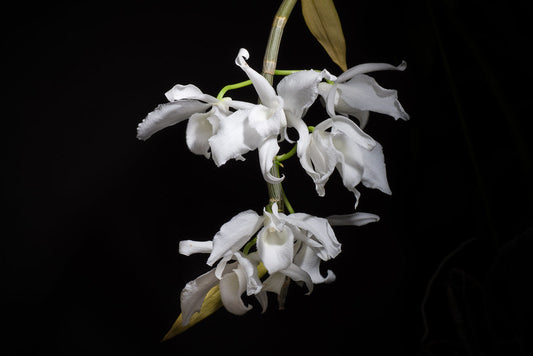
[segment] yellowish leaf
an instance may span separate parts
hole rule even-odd
[[[182,325],[182,314],[179,315],[177,319],[173,324],[171,328],[163,338],[162,341],[168,340],[182,333],[215,312],[223,306],[221,299],[219,286],[217,285],[210,290],[205,297],[200,311],[193,314],[188,324],[186,325]],[[265,275],[267,271],[263,264],[261,263],[257,266],[259,279],[260,278]]]
[[[340,20],[334,4],[332,0],[302,0],[302,10],[305,22],[310,31],[324,48],[330,57],[343,71],[347,71],[346,56],[346,46]]]

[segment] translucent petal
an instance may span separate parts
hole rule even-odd
[[[238,214],[232,218],[229,222],[225,223],[215,235],[213,239],[213,249],[208,259],[207,264],[211,266],[229,251],[235,252],[242,248],[246,243],[259,229],[263,222],[263,217],[251,210],[247,210]]]
[[[156,132],[185,120],[195,113],[204,112],[212,105],[206,104],[196,100],[182,100],[159,105],[154,111],[150,112],[142,122],[137,126],[137,138],[141,140],[146,140],[152,136]]]
[[[213,246],[213,241],[199,241],[187,240],[183,240],[179,242],[179,253],[186,256],[197,253],[211,253]]]

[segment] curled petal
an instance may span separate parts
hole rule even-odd
[[[327,217],[327,219],[332,226],[350,226],[352,225],[357,226],[361,226],[365,225],[369,223],[376,222],[380,220],[379,216],[374,214],[361,212],[357,212],[352,214],[338,215],[332,215]]]
[[[333,123],[332,128],[332,134],[335,135],[340,132],[344,135],[351,141],[358,144],[358,145],[367,150],[370,150],[376,146],[377,142],[371,137],[367,134],[358,126],[351,120],[341,115],[338,115],[331,118]]]
[[[360,74],[347,82],[337,85],[341,96],[336,109],[341,112],[350,112],[350,109],[361,111],[372,111],[388,115],[398,119],[408,120],[409,116],[405,111],[398,100],[397,91],[382,88],[372,77],[362,74]]]
[[[245,273],[247,282],[246,287],[247,295],[254,295],[258,294],[261,290],[262,284],[258,276],[258,272],[255,264],[247,258],[240,252],[236,252],[235,255],[239,264],[239,268],[241,268]]]
[[[384,63],[367,63],[358,65],[351,68],[346,71],[340,75],[337,79],[336,83],[341,83],[345,82],[354,77],[361,74],[366,73],[377,71],[388,70],[397,70],[401,71],[406,70],[407,64],[404,60],[400,65],[396,66],[390,64]]]
[[[207,264],[211,266],[228,252],[232,254],[242,248],[250,238],[259,229],[263,222],[263,217],[251,210],[247,210],[233,217],[229,222],[225,223],[215,235],[213,239],[213,249],[208,259]]]
[[[294,263],[306,272],[308,273],[311,279],[314,284],[325,283],[330,283],[334,281],[336,277],[334,273],[330,270],[327,271],[326,277],[323,277],[320,271],[320,259],[312,249],[304,244],[301,248],[297,254],[294,259]]]
[[[146,140],[152,136],[155,133],[167,127],[171,126],[187,119],[192,115],[196,113],[203,112],[211,106],[210,104],[206,104],[196,100],[182,100],[159,105],[154,111],[150,112],[142,122],[137,126],[137,138],[141,140]]]
[[[209,144],[209,139],[214,135],[218,128],[221,117],[218,111],[214,107],[209,113],[197,113],[192,115],[189,119],[186,132],[186,141],[187,145],[192,152],[199,155],[203,155],[207,158],[210,159]]]
[[[281,98],[277,96],[274,89],[267,80],[267,79],[250,67],[245,60],[249,58],[249,54],[246,49],[242,48],[239,52],[234,62],[247,74],[251,81],[260,99],[263,104],[269,107],[278,107],[283,105]]]
[[[293,280],[297,282],[304,282],[309,292],[305,294],[310,294],[313,290],[314,285],[312,280],[309,274],[300,267],[293,263],[287,268],[280,272]]]
[[[325,192],[324,188],[325,184],[334,170],[337,162],[337,152],[333,144],[332,138],[330,133],[325,131],[332,126],[332,120],[328,119],[316,126],[313,132],[309,137],[309,141],[304,150],[298,152],[301,166],[313,180],[315,184],[316,190],[319,196],[324,196]],[[298,150],[300,150],[300,143],[298,143]]]
[[[186,256],[197,253],[211,253],[213,246],[213,241],[199,241],[187,240],[183,240],[179,242],[179,253]]]
[[[219,101],[214,97],[203,93],[200,89],[195,86],[191,84],[186,85],[182,85],[178,84],[164,94],[169,101],[175,101],[187,99],[200,100],[209,103],[215,103]]]
[[[318,254],[321,259],[325,260],[336,257],[341,251],[341,245],[338,241],[327,219],[317,217],[303,213],[296,213],[286,216],[285,220],[292,225],[296,226],[303,230],[307,231],[310,239],[318,241],[322,247],[322,250]]]
[[[259,147],[259,161],[262,173],[265,181],[271,184],[275,184],[283,181],[284,177],[276,177],[272,175],[271,170],[273,166],[273,161],[275,157],[279,151],[279,146],[277,142],[277,137],[273,136],[264,141]]]
[[[238,268],[233,270],[233,272],[224,275],[220,282],[220,293],[222,302],[225,308],[230,312],[236,315],[243,315],[253,307],[249,306],[246,306],[241,297],[246,289],[246,277],[245,272]]]

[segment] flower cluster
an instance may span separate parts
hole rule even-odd
[[[397,119],[407,120],[408,116],[399,102],[395,90],[384,89],[366,73],[383,70],[405,70],[405,61],[398,66],[382,63],[369,63],[356,66],[336,77],[327,71],[303,70],[286,75],[275,88],[261,75],[247,64],[248,52],[241,48],[234,62],[245,72],[258,95],[260,104],[238,101],[222,95],[215,97],[204,93],[194,85],[177,85],[165,94],[169,102],[158,107],[138,125],[138,139],[145,140],[161,129],[188,119],[185,141],[192,152],[212,159],[218,167],[231,159],[242,160],[249,151],[258,150],[261,171],[265,181],[271,184],[279,184],[284,179],[271,173],[280,149],[279,142],[286,141],[296,144],[296,152],[302,167],[314,182],[317,194],[324,197],[326,183],[336,169],[339,173],[345,187],[356,196],[355,208],[361,195],[356,187],[361,183],[366,187],[378,189],[387,194],[391,193],[387,180],[382,146],[363,131],[371,111],[385,114]],[[207,264],[214,268],[187,284],[181,293],[182,323],[186,325],[194,313],[199,311],[206,295],[214,286],[219,286],[222,303],[228,311],[240,315],[252,308],[241,299],[244,293],[255,296],[264,310],[267,305],[266,292],[280,293],[287,278],[305,285],[310,294],[314,284],[332,282],[336,275],[328,269],[326,277],[320,273],[320,262],[335,258],[341,251],[341,246],[334,234],[332,225],[361,225],[379,220],[377,215],[359,212],[322,218],[300,213],[283,214],[275,203],[264,209],[262,216],[251,210],[243,211],[223,225],[211,241],[180,241],[180,254],[209,253]],[[313,128],[304,122],[305,113],[320,97],[326,108],[327,118]],[[295,139],[289,138],[288,128],[294,129],[299,136]],[[267,271],[268,277],[260,279]],[[358,119],[358,125],[350,118]]]

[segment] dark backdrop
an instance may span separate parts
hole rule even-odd
[[[225,85],[246,79],[233,61],[241,46],[251,51],[250,65],[259,70],[277,2],[228,1],[222,2],[61,2],[32,5],[21,3],[3,11],[2,37],[4,164],[4,232],[2,236],[3,303],[2,320],[7,327],[1,347],[10,355],[171,355],[198,352],[250,352],[283,354],[289,351],[363,355],[524,355],[531,351],[531,305],[527,287],[531,284],[532,173],[529,122],[531,70],[529,54],[531,6],[524,2],[430,1],[336,1],[347,41],[349,66],[367,62],[409,63],[406,72],[383,72],[373,75],[383,87],[395,89],[412,120],[402,123],[373,113],[367,131],[384,146],[392,197],[365,188],[359,209],[381,215],[380,223],[358,228],[336,228],[336,233],[344,248],[340,257],[324,265],[338,275],[334,284],[317,286],[310,296],[293,284],[284,311],[278,311],[273,298],[268,311],[261,316],[258,306],[241,318],[222,310],[179,337],[164,343],[159,342],[179,313],[178,295],[187,281],[208,270],[204,256],[179,256],[177,246],[181,239],[209,240],[223,223],[245,208],[260,211],[268,199],[259,171],[256,151],[248,154],[245,162],[230,162],[219,169],[210,161],[189,152],[185,143],[185,123],[162,131],[144,143],[135,139],[137,123],[159,103],[166,102],[163,93],[177,83],[193,83],[213,96]],[[287,162],[285,188],[296,210],[321,216],[350,210],[354,200],[336,175],[328,182],[326,199],[316,198],[311,181],[294,160]],[[278,68],[326,68],[340,74],[305,26],[299,5],[290,17],[282,42]],[[230,95],[255,101],[252,90],[244,89]],[[321,109],[309,113],[310,124],[325,119]]]

